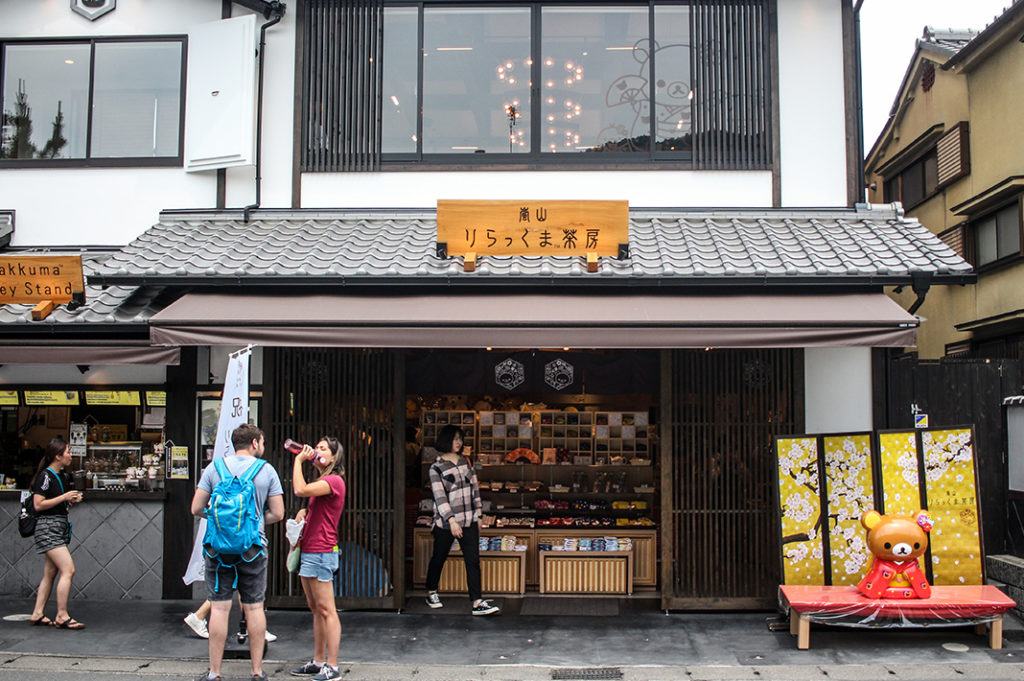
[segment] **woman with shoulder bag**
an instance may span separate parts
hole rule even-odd
[[[309,662],[290,672],[295,676],[312,676],[314,681],[326,681],[340,678],[338,667],[341,627],[335,602],[334,587],[334,575],[339,565],[338,526],[345,502],[346,489],[344,474],[343,448],[336,438],[325,436],[318,441],[315,449],[305,444],[294,458],[292,483],[295,496],[309,499],[308,509],[300,510],[294,519],[298,522],[305,521],[300,540],[300,559],[298,573],[309,608],[314,618],[314,655]],[[316,479],[307,483],[303,469],[304,461],[311,461],[317,475]]]
[[[71,464],[70,448],[63,438],[55,437],[48,443],[38,467],[32,487],[32,500],[37,518],[34,540],[36,552],[45,555],[44,573],[38,588],[34,610],[28,622],[32,625],[51,625],[58,628],[76,630],[83,629],[85,625],[73,619],[67,611],[75,567],[68,547],[71,537],[71,527],[68,515],[70,505],[80,502],[83,497],[82,492],[73,490],[70,476],[63,470]],[[52,621],[44,615],[44,609],[59,572],[56,591],[57,608],[56,617]]]
[[[432,608],[444,607],[437,592],[444,565],[453,543],[457,539],[463,555],[472,615],[489,615],[499,611],[497,606],[482,598],[481,573],[479,559],[479,522],[481,515],[481,502],[477,476],[471,462],[462,455],[464,432],[460,427],[450,424],[443,427],[438,434],[435,446],[440,455],[430,467],[429,476],[434,503],[433,528],[434,544],[427,574],[427,605]]]

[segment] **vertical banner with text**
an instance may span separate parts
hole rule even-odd
[[[249,369],[252,345],[229,356],[214,452],[214,458],[223,457],[235,454],[231,439],[231,432],[240,425],[248,422],[249,402]],[[204,579],[204,565],[202,545],[206,530],[206,519],[200,519],[192,553],[183,581],[187,584]]]

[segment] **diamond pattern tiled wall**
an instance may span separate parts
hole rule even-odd
[[[163,501],[155,499],[151,501],[139,500],[104,500],[88,501],[74,507],[71,512],[73,536],[71,548],[76,570],[73,586],[73,597],[103,600],[114,599],[161,599],[162,592]],[[19,505],[15,499],[0,500],[0,596],[33,597],[42,573],[43,556],[35,553],[32,539],[21,538],[17,531],[16,521]]]

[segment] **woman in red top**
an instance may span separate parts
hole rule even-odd
[[[295,496],[309,498],[308,510],[300,510],[296,516],[297,521],[306,520],[300,541],[300,560],[299,575],[308,605],[314,617],[314,654],[310,662],[292,671],[295,676],[312,676],[315,681],[323,681],[340,678],[338,659],[341,629],[334,598],[334,575],[339,565],[338,527],[345,500],[343,449],[338,440],[332,437],[322,437],[314,449],[305,444],[294,460],[292,481]],[[304,461],[311,461],[317,473],[316,480],[307,483],[303,471]]]

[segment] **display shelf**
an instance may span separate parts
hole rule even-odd
[[[593,440],[594,412],[539,411],[537,415],[538,423],[537,446],[543,462],[551,464],[558,463],[560,458],[573,456],[592,456],[594,444]],[[562,461],[572,461],[566,458]]]
[[[435,447],[438,433],[446,425],[457,425],[465,432],[464,445],[471,448],[471,452],[475,452],[477,448],[477,435],[476,412],[469,410],[424,410],[421,414],[421,434],[423,446],[428,447]]]
[[[624,463],[635,460],[646,463],[651,462],[653,455],[652,444],[653,426],[649,421],[648,412],[634,412],[600,411],[595,413],[594,440],[594,451],[595,463],[615,463],[617,458]]]
[[[533,450],[534,442],[533,414],[529,412],[507,411],[480,411],[479,416],[479,461],[484,464],[497,464],[505,462],[505,457],[515,449],[523,448]]]

